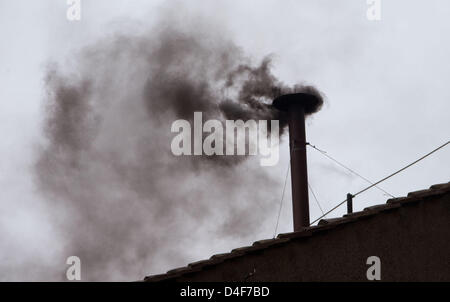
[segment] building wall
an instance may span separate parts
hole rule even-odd
[[[290,241],[282,245],[271,247],[223,262],[191,274],[179,276],[176,280],[181,281],[367,281],[366,272],[369,267],[366,263],[368,256],[378,256],[381,261],[381,281],[450,281],[450,194],[447,193],[418,202],[405,204],[400,207],[371,216],[358,219],[315,234],[309,237]]]

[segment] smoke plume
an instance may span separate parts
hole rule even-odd
[[[204,119],[280,120],[281,130],[287,125],[283,114],[270,106],[272,98],[281,92],[314,89],[310,87],[287,88],[271,73],[269,57],[256,64],[220,32],[205,33],[164,23],[141,35],[118,34],[91,45],[72,58],[73,69],[54,65],[48,69],[46,80],[47,87],[45,130],[47,144],[42,148],[36,167],[36,180],[39,188],[54,211],[54,223],[66,238],[65,253],[81,257],[84,269],[83,280],[135,280],[169,266],[181,265],[193,255],[196,241],[217,242],[231,238],[250,238],[260,227],[262,221],[272,221],[275,202],[279,197],[279,180],[275,179],[252,159],[236,161],[225,156],[208,157],[198,156],[175,157],[170,150],[172,122],[177,119],[193,120],[193,111],[202,111]]]

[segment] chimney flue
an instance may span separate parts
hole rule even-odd
[[[293,213],[293,217],[294,231],[300,231],[301,229],[310,226],[308,189],[307,166],[306,144],[305,121],[305,115],[315,112],[317,105],[320,101],[317,96],[307,93],[294,93],[292,94],[287,94],[277,97],[273,102],[273,106],[278,109],[287,113],[289,128],[289,138],[290,154],[291,174]]]

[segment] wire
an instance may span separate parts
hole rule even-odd
[[[447,141],[447,142],[431,151],[413,162],[406,166],[382,179],[368,187],[360,191],[353,195],[353,197],[355,197],[360,194],[366,191],[384,181],[392,177],[408,168],[427,157],[441,149],[450,143],[450,141]],[[318,218],[311,223],[309,224],[311,225],[318,221],[339,207],[347,201],[347,199],[345,199],[345,200],[341,202],[334,207],[323,215]]]
[[[324,214],[312,222],[311,221],[310,226],[324,217],[339,207],[347,201],[347,199],[345,199],[345,200],[341,202],[330,210],[328,211]]]
[[[355,171],[343,164],[329,155],[328,155],[326,151],[321,150],[315,146],[309,143],[305,143],[314,149],[318,151],[329,159],[331,160],[340,166],[344,168],[349,171],[355,175],[359,177],[370,184],[373,184],[373,182],[369,180]],[[375,187],[389,196],[393,198],[396,198],[393,195],[381,188],[377,186],[375,186]]]
[[[275,229],[273,238],[277,237],[276,236],[277,231],[279,223],[280,216],[282,208],[283,200],[284,198],[287,181],[290,169],[290,161],[288,164],[288,168],[286,173],[284,185],[280,202],[279,210],[277,220]]]
[[[354,197],[377,185],[378,184],[392,177],[410,167],[420,161],[424,159],[437,151],[441,149],[450,143],[450,141],[447,141],[447,142],[433,150],[428,153],[420,158],[401,169],[384,178],[368,187],[360,191],[353,195]]]
[[[324,212],[318,200],[316,195],[313,190],[310,184],[308,182],[308,186],[317,204],[320,209],[320,210],[322,213],[323,215],[324,213]]]

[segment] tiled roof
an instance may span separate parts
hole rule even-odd
[[[345,224],[357,222],[382,212],[390,211],[394,211],[401,207],[411,204],[425,201],[450,193],[450,182],[446,183],[433,185],[429,189],[412,192],[405,197],[394,198],[387,200],[386,204],[383,204],[367,207],[362,211],[344,215],[345,216],[339,218],[325,219],[320,220],[317,226],[308,227],[299,232],[295,232],[280,234],[276,238],[257,241],[250,246],[233,249],[230,253],[218,254],[214,255],[208,259],[191,263],[187,266],[170,270],[167,273],[145,277],[144,281],[150,282],[171,280],[212,267],[230,259],[238,257],[242,257],[250,253],[256,252],[273,246],[288,244],[293,241],[298,241],[313,236],[317,233],[333,229]]]

